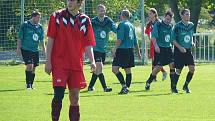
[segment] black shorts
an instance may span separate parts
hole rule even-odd
[[[133,48],[123,49],[125,48],[121,49],[123,48],[118,48],[116,51],[115,55],[116,55],[113,60],[112,66],[118,66],[124,68],[122,69],[134,67],[135,66],[134,61],[134,52]]]
[[[156,65],[160,66],[164,66],[169,64],[173,62],[174,62],[173,57],[173,53],[171,47],[166,48],[164,47],[159,47],[160,49],[160,53],[156,53],[154,50],[154,56],[153,65],[156,66]]]
[[[94,51],[94,56],[95,62],[100,62],[104,63],[106,58],[106,53],[98,52],[99,51]]]
[[[196,65],[194,63],[194,59],[192,54],[191,49],[186,49],[186,53],[181,53],[180,51],[176,46],[174,49],[174,67],[177,69],[181,69],[185,66],[190,65]]]
[[[34,52],[27,50],[25,50],[21,49],[21,53],[22,53],[23,60],[25,63],[25,65],[29,64],[33,64],[35,66],[33,67],[39,66],[39,52]]]

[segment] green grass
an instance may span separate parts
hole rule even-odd
[[[170,83],[168,77],[166,81],[159,81],[151,84],[151,91],[147,92],[144,91],[145,81],[150,73],[150,66],[138,66],[133,69],[133,83],[131,86],[129,95],[117,95],[121,88],[115,76],[111,71],[111,65],[106,65],[104,72],[107,82],[107,84],[113,88],[113,92],[109,93],[104,93],[98,80],[95,86],[96,91],[90,93],[86,92],[86,89],[82,90],[80,95],[81,99],[81,121],[215,121],[215,73],[214,71],[215,65],[205,65],[201,64],[196,66],[196,72],[190,86],[192,93],[190,94],[185,94],[182,90],[182,86],[187,72],[187,68],[184,69],[178,85],[179,94],[171,94],[169,88]],[[0,66],[0,121],[51,121],[50,112],[50,105],[53,95],[51,77],[44,73],[44,65],[42,65],[37,68],[36,74],[35,90],[25,90],[24,84],[25,82],[24,69],[24,65],[19,65],[17,66]],[[68,121],[68,108],[69,102],[68,97],[68,93],[66,93],[64,98],[60,121]],[[86,78],[89,82],[91,76],[89,72],[88,66],[85,66]],[[161,80],[161,74],[158,75],[158,80]]]

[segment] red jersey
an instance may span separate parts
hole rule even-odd
[[[150,37],[152,30],[152,25],[150,21],[149,23],[147,23],[145,31],[145,35],[146,33],[149,38],[150,38]]]
[[[47,36],[53,39],[54,39],[54,41],[51,55],[51,59],[52,67],[55,68],[61,68],[75,70],[83,70],[83,56],[85,49],[86,46],[95,46],[95,40],[92,25],[89,17],[82,13],[80,13],[75,16],[69,13],[68,9],[63,9],[56,12],[52,15],[51,15],[49,23],[48,28]]]
[[[151,39],[150,36],[151,38],[152,28],[153,30],[152,23],[153,22],[148,22],[146,26],[145,33],[146,35],[147,33],[148,38]],[[150,47],[149,58],[154,58],[154,46],[151,40],[150,41]]]

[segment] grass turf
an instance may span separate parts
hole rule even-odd
[[[158,82],[152,82],[151,89],[149,92],[144,91],[145,82],[150,73],[151,67],[149,66],[138,66],[132,69],[133,79],[129,95],[118,95],[118,92],[122,89],[115,76],[111,71],[111,65],[105,65],[104,73],[108,86],[112,87],[113,91],[109,93],[103,92],[100,82],[97,79],[94,92],[87,92],[86,89],[82,90],[80,95],[81,109],[81,121],[215,121],[215,73],[214,71],[215,65],[210,64],[208,65],[202,64],[196,66],[196,72],[190,86],[192,93],[187,94],[181,90],[188,70],[185,67],[182,73],[178,84],[179,94],[170,94],[170,86],[169,76],[165,81],[161,81],[161,72],[158,76]],[[0,121],[51,121],[50,112],[51,108],[50,105],[53,95],[51,77],[44,73],[44,65],[41,65],[36,69],[35,90],[25,90],[25,85],[24,65],[12,66],[4,66],[0,66]],[[67,90],[63,102],[63,107],[61,113],[60,121],[68,121],[68,107],[69,105],[68,94]],[[89,72],[89,67],[85,65],[85,75],[89,83],[91,75]],[[168,67],[164,68],[169,71]],[[122,71],[124,75],[123,69]]]

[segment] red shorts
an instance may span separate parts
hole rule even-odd
[[[86,87],[87,86],[83,71],[73,70],[63,69],[57,68],[59,69],[53,69],[52,72],[52,77],[53,87],[56,86],[61,86],[66,87],[66,84],[70,90],[71,89],[77,88],[82,89]]]
[[[149,58],[154,59],[154,46],[152,42],[150,42],[150,51]]]

